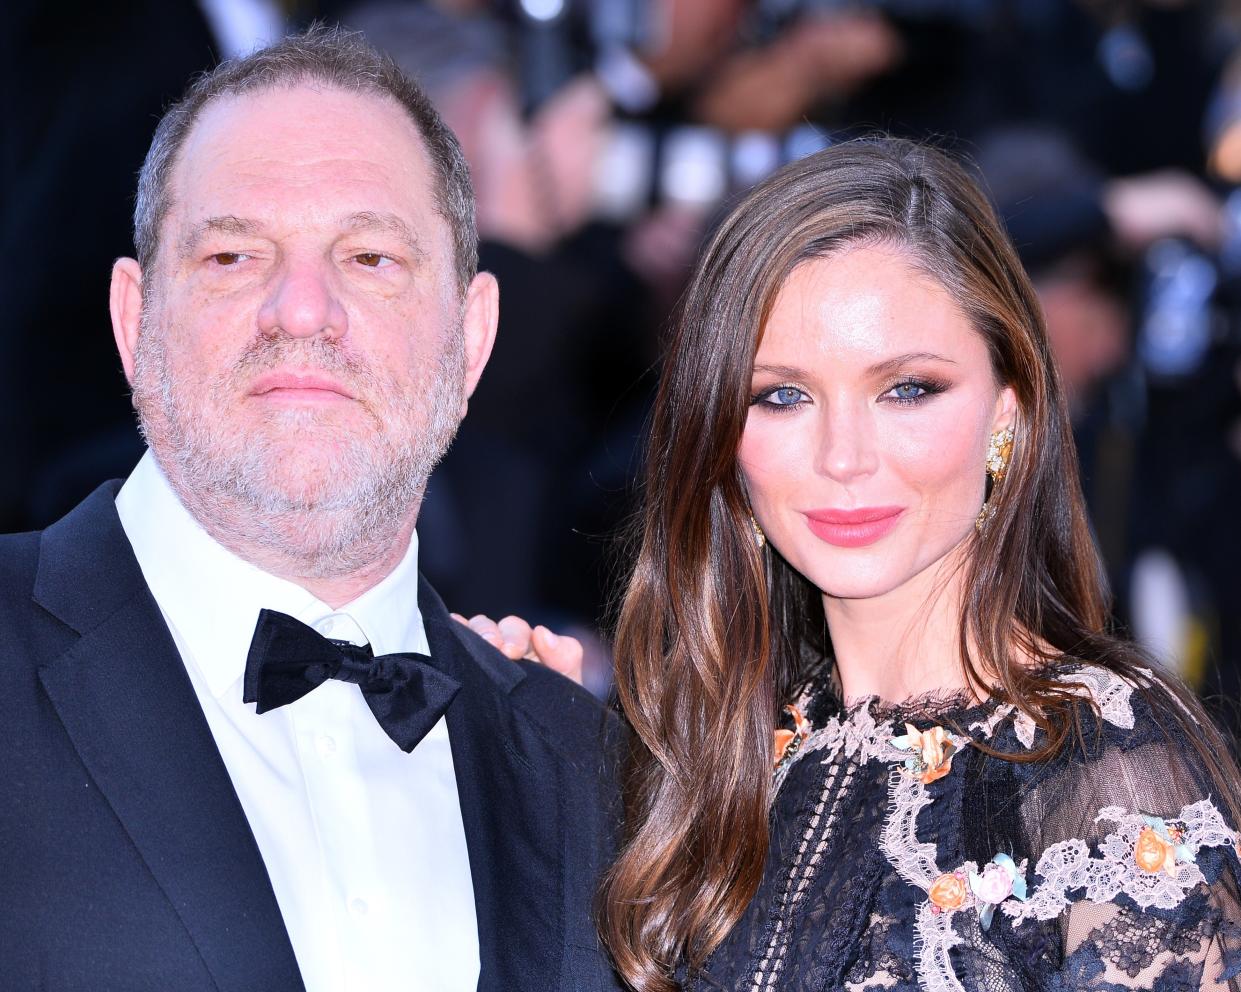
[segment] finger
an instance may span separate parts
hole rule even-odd
[[[583,646],[577,639],[567,635],[557,635],[541,624],[532,632],[532,641],[538,660],[553,670],[571,679],[581,685],[583,678]]]
[[[495,621],[483,614],[478,614],[467,621],[469,628],[497,649],[503,650],[503,638]]]
[[[515,659],[527,656],[532,651],[531,629],[528,623],[522,618],[510,615],[500,620],[497,627],[504,642],[503,650],[506,655]]]

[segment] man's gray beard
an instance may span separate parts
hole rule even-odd
[[[455,436],[464,386],[464,342],[445,350],[437,364],[418,380],[389,383],[384,398],[401,402],[399,423],[384,422],[381,411],[370,411],[375,421],[374,445],[355,438],[335,437],[330,465],[299,493],[279,486],[272,480],[286,451],[268,432],[245,438],[221,438],[218,426],[184,408],[167,362],[162,333],[145,315],[134,358],[133,394],[142,433],[183,504],[214,538],[242,557],[263,568],[311,578],[339,577],[362,570],[389,555],[416,513],[430,474]],[[364,386],[371,397],[385,384],[329,341],[280,338],[256,342],[236,366],[209,386],[211,396],[226,396],[231,381],[235,395],[238,375],[286,365],[291,354],[303,359],[298,365],[340,375],[348,383]],[[292,437],[317,424],[314,411],[288,411],[280,425]],[[410,397],[427,413],[421,430],[414,429]]]

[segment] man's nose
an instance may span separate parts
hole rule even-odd
[[[303,259],[299,260],[289,259],[282,265],[258,316],[259,328],[262,333],[273,336],[282,333],[292,337],[305,338],[321,335],[333,338],[341,338],[348,331],[348,316],[335,291],[329,264],[326,260]]]

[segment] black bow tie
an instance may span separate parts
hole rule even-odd
[[[403,751],[410,752],[443,715],[461,686],[457,681],[434,668],[426,655],[409,653],[374,656],[370,648],[327,638],[289,615],[264,609],[260,613],[246,663],[243,701],[257,703],[257,713],[263,713],[299,699],[331,677],[359,685],[364,698],[383,730]]]

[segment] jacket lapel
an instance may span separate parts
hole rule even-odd
[[[478,992],[511,992],[515,989],[553,990],[559,987],[565,940],[564,858],[566,821],[560,804],[564,786],[560,758],[530,721],[506,703],[506,695],[525,678],[521,668],[454,624],[433,590],[423,581],[419,599],[434,663],[462,682],[462,689],[446,714],[476,903],[481,967]]]
[[[302,981],[262,859],[169,631],[145,583],[115,511],[116,482],[101,488],[65,519],[43,533],[35,600],[81,636],[70,648],[41,668],[40,679],[84,764],[177,913],[221,991],[302,990]]]

